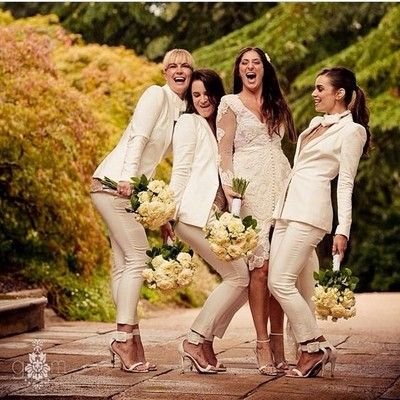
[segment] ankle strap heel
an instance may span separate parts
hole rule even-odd
[[[337,350],[332,344],[327,341],[323,341],[325,342],[320,342],[320,346],[323,351],[326,352],[327,356],[324,366],[328,364],[329,362],[331,365],[331,377],[334,377],[334,372],[336,364],[337,355],[338,351]],[[324,376],[324,367],[322,371],[322,376]]]
[[[121,342],[125,342],[130,339],[133,339],[134,334],[133,333],[129,333],[122,331],[116,331],[113,336],[112,341]]]

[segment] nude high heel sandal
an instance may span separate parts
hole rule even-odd
[[[194,366],[198,373],[207,374],[215,374],[218,372],[217,371],[213,366],[209,364],[205,367],[201,366],[198,361],[194,358],[194,356],[184,350],[183,343],[184,343],[186,339],[180,343],[178,347],[178,350],[181,356],[182,368],[182,374],[184,371],[184,367],[185,359],[187,358],[190,362],[191,363],[190,367],[191,371],[193,366]]]
[[[258,352],[258,350],[262,350],[256,346],[254,352],[256,356],[258,369],[261,375],[275,376],[278,375],[278,371],[276,367],[275,367],[273,363],[267,363],[264,365],[260,365],[260,358]],[[267,339],[265,340],[256,340],[256,343],[269,343],[271,339]]]
[[[151,364],[148,361],[144,363],[145,368],[149,370],[147,371],[157,371],[157,366],[155,364]],[[140,332],[139,328],[136,328],[135,330],[134,328],[132,332],[133,336],[140,336]]]
[[[334,377],[334,372],[336,364],[337,354],[338,352],[336,348],[331,344],[327,341],[323,341],[325,342],[320,342],[320,347],[326,351],[327,351],[327,359],[325,362],[324,366],[330,363],[331,365],[331,377]],[[322,376],[324,376],[324,372],[325,368],[323,368],[322,371]]]
[[[274,352],[273,354],[274,358],[275,366],[279,372],[285,372],[289,370],[289,365],[285,358],[278,363],[277,362],[276,364]],[[282,336],[282,340],[283,338],[283,333],[275,333],[271,332],[270,335],[271,336]],[[271,346],[271,350],[272,352],[272,348]]]
[[[325,349],[328,347],[323,344],[328,342],[321,342],[315,341],[304,345],[300,345],[301,351],[309,353],[320,353],[318,352],[323,351],[322,358],[315,362],[304,374],[297,368],[293,368],[290,372],[286,374],[287,377],[296,378],[305,378],[316,377],[324,369],[325,365],[328,361],[329,357],[327,350]]]
[[[116,342],[125,342],[129,339],[133,339],[133,333],[129,333],[121,331],[117,331],[111,341],[109,346],[109,350],[111,355],[111,362],[114,368],[115,364],[115,356],[120,359],[121,366],[121,370],[132,373],[147,373],[149,370],[146,368],[139,368],[144,365],[142,362],[138,362],[131,365],[126,365],[124,361],[120,355],[114,350],[113,345]]]

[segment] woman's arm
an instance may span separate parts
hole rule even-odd
[[[125,130],[129,132],[129,136],[127,149],[125,157],[120,181],[129,181],[131,177],[137,176],[142,154],[145,146],[148,141],[165,104],[167,104],[165,100],[165,95],[161,87],[153,85],[146,90],[140,98],[136,106],[135,111],[127,128]]]
[[[232,179],[234,178],[233,163],[234,141],[237,126],[236,117],[232,110],[228,107],[225,108],[223,104],[218,110],[217,123],[217,134],[219,158],[219,172],[223,190],[227,199],[229,206],[231,206],[232,200],[236,194],[232,189]]]
[[[350,130],[344,134],[341,149],[340,161],[337,191],[338,215],[338,225],[334,234],[342,236],[337,238],[335,237],[333,250],[335,250],[343,255],[345,250],[350,233],[350,229],[352,220],[352,195],[355,177],[366,139],[366,133],[364,127],[358,126],[354,129]]]
[[[177,215],[184,191],[190,176],[197,143],[197,133],[193,115],[185,114],[179,118],[176,124],[173,137],[173,164],[170,188],[173,192],[177,206],[175,216]]]

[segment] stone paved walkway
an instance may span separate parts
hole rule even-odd
[[[120,400],[129,399],[154,400],[158,399],[201,400],[233,400],[237,399],[256,400],[266,399],[271,400],[337,400],[400,399],[400,293],[385,293],[381,294],[361,294],[357,296],[358,317],[335,323],[323,321],[321,325],[328,338],[340,349],[335,378],[293,379],[282,377],[268,377],[259,375],[255,368],[254,349],[254,331],[248,306],[243,307],[235,317],[223,340],[217,340],[215,346],[221,360],[228,366],[228,372],[212,376],[202,375],[192,372],[180,373],[180,363],[176,348],[199,310],[171,310],[160,312],[142,321],[141,327],[148,358],[158,364],[158,371],[144,374],[130,374],[111,367],[107,346],[114,328],[114,324],[85,322],[68,322],[48,317],[45,330],[0,339],[0,396],[9,399],[104,399]],[[31,386],[32,381],[23,369],[30,364],[29,354],[33,351],[33,339],[42,339],[42,351],[50,368],[50,380],[39,387]]]

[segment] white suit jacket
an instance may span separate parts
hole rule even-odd
[[[217,157],[218,151],[216,139],[206,120],[198,114],[184,114],[179,119],[176,125],[173,137],[173,166],[170,187],[174,194],[177,205],[177,209],[175,219],[185,223],[199,227],[204,227],[207,222],[219,185]]]
[[[143,93],[138,102],[130,122],[116,147],[108,154],[95,171],[93,177],[102,179],[106,176],[116,181],[129,181],[131,177],[145,175],[149,178],[154,175],[157,165],[162,161],[169,149],[171,142],[174,123],[186,108],[186,104],[168,85],[160,86],[152,85]]]
[[[352,216],[352,194],[355,176],[366,139],[365,127],[353,122],[352,115],[348,114],[337,123],[331,126],[319,137],[310,141],[300,150],[302,141],[307,134],[320,124],[323,117],[317,117],[313,118],[308,128],[300,134],[296,149],[293,168],[288,178],[274,214],[274,219],[284,219],[303,222],[324,230],[329,233],[332,229],[333,215],[330,182],[338,175],[337,197],[338,209],[338,225],[335,233],[344,235],[349,239]]]

